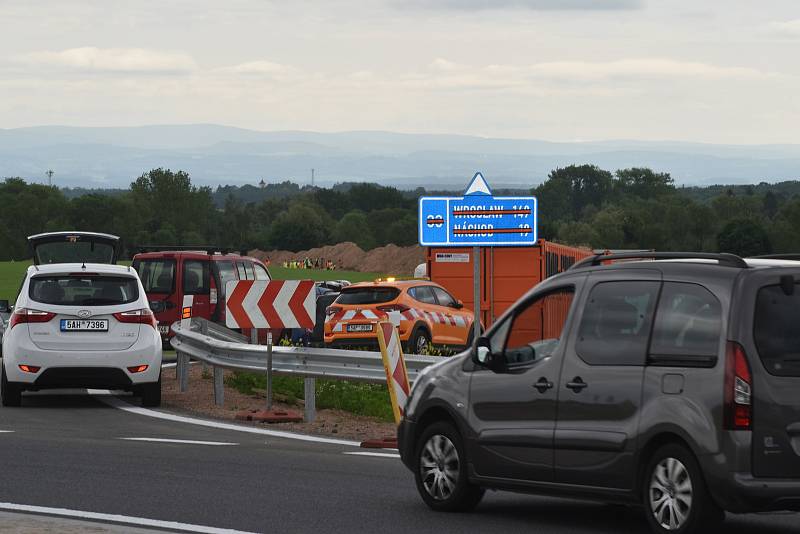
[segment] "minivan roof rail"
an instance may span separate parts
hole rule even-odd
[[[134,247],[139,253],[169,251],[198,251],[207,253],[208,255],[219,254],[225,255],[231,253],[237,253],[243,256],[247,256],[247,251],[229,247],[220,247],[212,245],[140,245],[135,247]]]
[[[749,267],[747,263],[740,257],[736,255],[728,253],[707,253],[685,252],[630,252],[628,253],[606,254],[597,254],[586,258],[574,264],[569,270],[601,265],[604,261],[625,260],[648,259],[659,260],[657,259],[701,259],[718,261],[719,265],[745,269]]]
[[[787,260],[800,261],[800,253],[784,253],[782,254],[775,254],[761,255],[750,257],[753,259],[766,259]]]

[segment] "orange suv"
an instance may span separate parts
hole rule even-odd
[[[453,297],[440,285],[424,280],[407,281],[381,281],[355,284],[344,288],[339,296],[327,309],[324,333],[324,340],[327,346],[352,346],[377,345],[376,325],[379,320],[390,320],[399,326],[400,338],[409,353],[424,353],[429,344],[445,346],[463,346],[472,344],[473,311],[463,308],[463,303]]]

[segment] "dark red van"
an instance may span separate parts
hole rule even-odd
[[[132,266],[138,272],[148,297],[149,304],[158,321],[158,327],[165,344],[171,336],[170,325],[179,319],[184,296],[193,295],[192,316],[201,317],[221,324],[225,324],[225,289],[227,281],[236,280],[271,280],[266,264],[257,259],[237,254],[231,254],[218,251],[197,251],[160,250],[139,253],[134,256]]]

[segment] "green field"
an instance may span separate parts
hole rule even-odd
[[[304,269],[291,269],[280,267],[271,267],[270,272],[275,279],[288,280],[309,278],[317,281],[345,279],[354,282],[374,280],[381,275],[375,273],[367,273],[348,271],[335,271]],[[7,299],[13,304],[26,269],[30,264],[29,260],[16,262],[0,262],[0,299]]]
[[[10,261],[0,262],[0,299],[8,299],[12,305],[15,299],[27,268],[30,264],[29,260],[16,262]]]

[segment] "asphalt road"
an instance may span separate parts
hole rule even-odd
[[[648,533],[641,515],[636,510],[593,503],[524,496],[498,492],[489,493],[475,513],[459,515],[430,512],[418,499],[411,475],[396,458],[348,455],[362,450],[343,445],[306,442],[158,419],[114,408],[98,397],[83,395],[45,395],[23,398],[23,408],[0,408],[0,446],[0,502],[114,514],[255,532],[453,532]],[[726,534],[780,534],[800,531],[800,514],[730,516],[725,529]],[[127,440],[122,438],[186,440],[226,443],[222,445]]]

